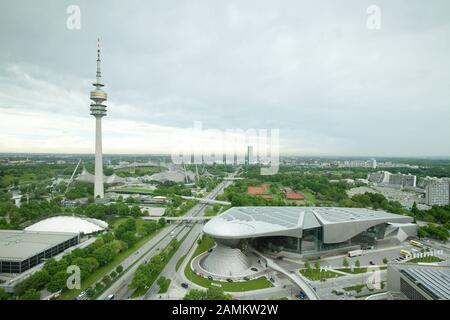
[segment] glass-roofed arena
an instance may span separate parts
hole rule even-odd
[[[252,254],[252,249],[269,254],[310,258],[374,246],[398,243],[416,235],[417,227],[412,217],[388,213],[383,211],[360,208],[320,207],[234,207],[209,221],[203,228],[203,232],[215,239],[216,245],[212,250],[201,257],[198,262],[198,268],[213,275],[228,277],[250,273],[254,258]]]

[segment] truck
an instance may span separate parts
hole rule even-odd
[[[363,251],[362,249],[358,249],[358,250],[349,251],[348,254],[349,257],[354,257],[363,255]]]

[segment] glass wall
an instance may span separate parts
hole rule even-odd
[[[283,251],[299,253],[310,253],[322,251],[331,250],[348,247],[359,245],[364,246],[371,246],[375,244],[377,240],[383,239],[387,224],[383,223],[382,224],[372,227],[355,236],[347,241],[336,243],[323,243],[323,231],[322,227],[305,230],[304,229],[302,238],[279,236],[255,238],[251,240],[251,244],[260,251],[265,251],[276,252]]]

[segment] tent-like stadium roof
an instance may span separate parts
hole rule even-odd
[[[108,227],[108,223],[101,220],[89,218],[76,217],[72,216],[56,216],[38,222],[24,229],[28,231],[49,232],[58,232],[79,233],[88,234],[104,230]]]
[[[235,207],[212,219],[204,226],[203,231],[214,238],[231,239],[249,238],[269,236],[283,236],[302,237],[303,230],[315,228],[323,226],[323,239],[325,243],[337,243],[345,241],[371,227],[383,223],[409,223],[413,221],[412,217],[393,214],[382,211],[361,208],[321,207]]]

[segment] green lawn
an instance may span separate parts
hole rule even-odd
[[[364,267],[360,268],[354,268],[352,272],[351,268],[342,268],[336,269],[336,270],[351,274],[357,274],[366,273],[368,269],[369,268]]]
[[[177,261],[175,270],[178,271],[178,270],[186,257],[186,255],[184,255]]]
[[[226,282],[211,280],[202,277],[194,273],[190,267],[192,259],[202,253],[210,249],[214,245],[214,241],[212,238],[204,236],[202,242],[196,249],[184,271],[186,277],[191,281],[204,288],[221,287],[224,291],[229,292],[239,292],[255,290],[272,287],[272,283],[265,277],[254,279],[248,281],[236,282]]]
[[[142,246],[148,241],[159,233],[163,229],[159,229],[151,234],[137,241],[135,245],[122,252],[112,261],[108,264],[96,270],[87,278],[83,280],[81,285],[81,289],[77,290],[70,290],[62,293],[59,299],[63,300],[65,299],[69,299],[79,294],[86,289],[101,279],[107,274],[113,270],[125,260],[129,256]],[[120,224],[120,221],[116,221],[115,223]],[[141,220],[138,220],[138,224]]]
[[[416,258],[406,261],[409,263],[417,263],[421,262],[430,263],[440,262],[444,261],[443,259],[433,256],[427,256],[429,257]]]
[[[370,291],[374,291],[374,289],[369,289],[367,286],[367,284],[358,284],[360,285],[355,285],[347,287],[344,287],[343,290],[348,291],[355,291],[356,293],[360,293],[365,287]],[[381,282],[381,289],[384,289],[385,285],[385,281]]]
[[[321,271],[314,268],[308,269],[310,270],[304,269],[300,270],[300,273],[307,278],[313,281],[324,279],[334,278],[342,276],[342,275],[332,271],[326,270],[328,271]]]
[[[171,281],[170,279],[167,279],[166,282],[165,282],[163,287],[160,287],[159,291],[157,292],[161,294],[162,294],[167,292],[170,285]]]

